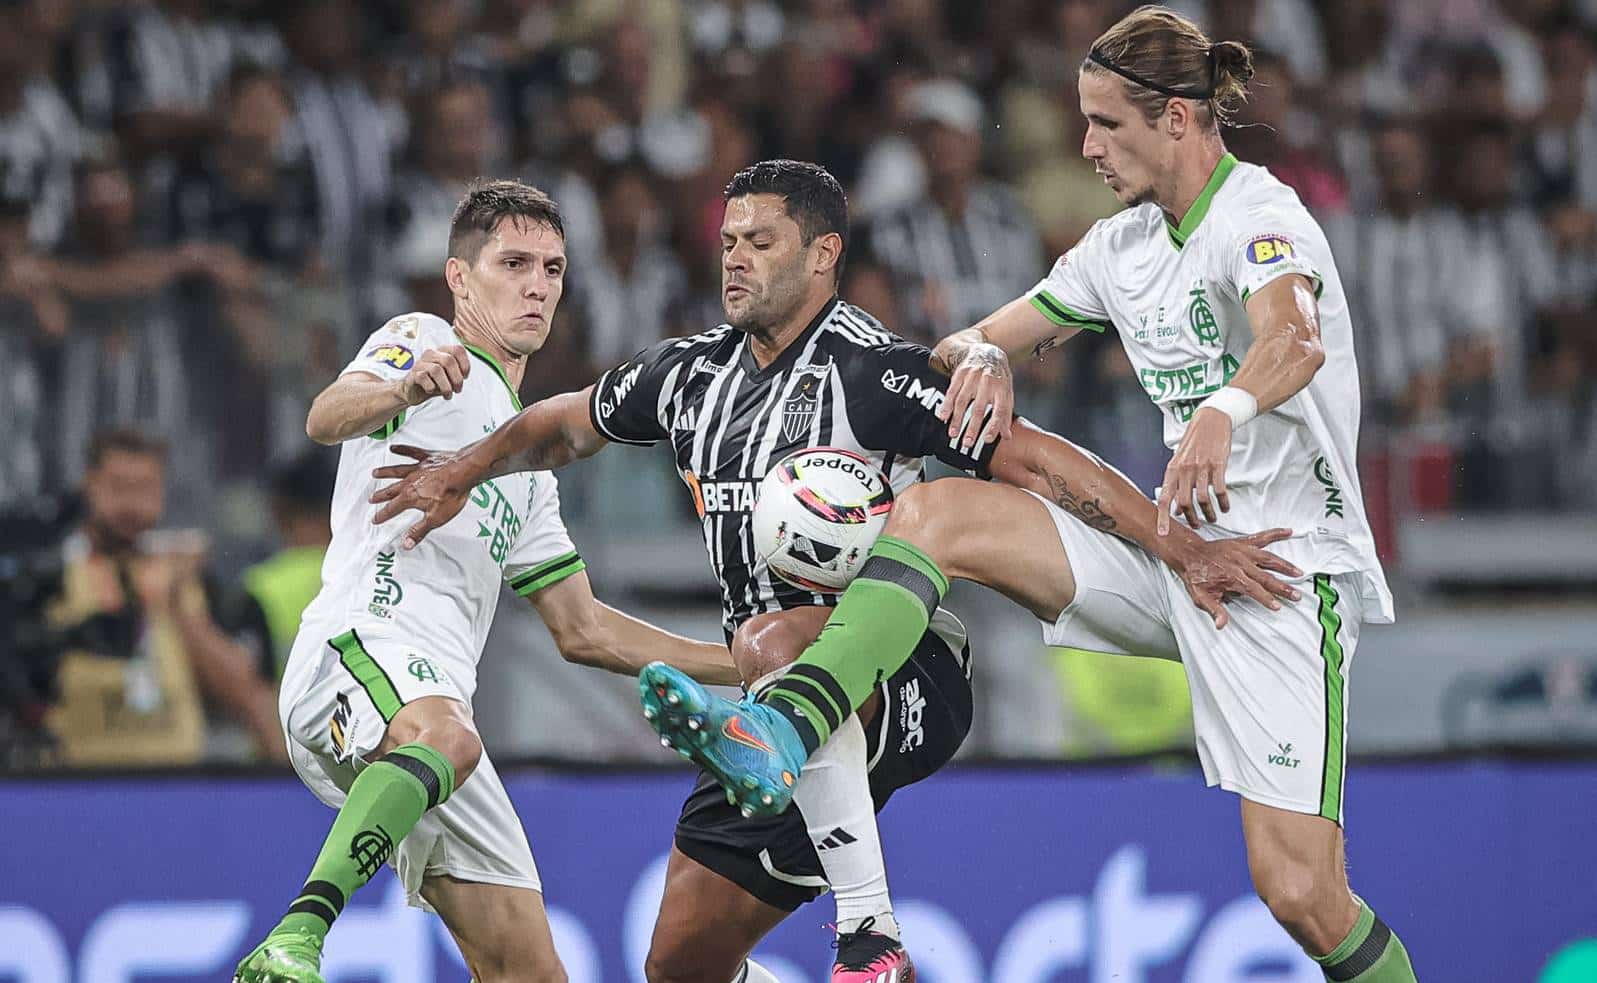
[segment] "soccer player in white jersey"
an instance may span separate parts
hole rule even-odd
[[[321,443],[342,443],[322,589],[306,611],[283,677],[280,712],[293,765],[310,790],[339,813],[289,913],[237,969],[236,979],[248,983],[319,983],[322,943],[345,902],[386,862],[392,862],[413,904],[438,911],[479,983],[565,981],[546,917],[537,870],[521,823],[475,729],[471,707],[478,663],[504,581],[536,607],[567,659],[630,674],[640,666],[628,653],[669,651],[668,659],[706,682],[735,683],[739,678],[725,647],[674,636],[598,603],[560,517],[556,480],[546,472],[501,476],[475,486],[466,510],[419,549],[399,552],[371,522],[372,470],[394,461],[388,442],[396,436],[447,448],[468,445],[521,410],[516,392],[529,357],[542,347],[561,296],[566,263],[563,226],[556,206],[544,193],[515,181],[474,184],[455,211],[444,273],[455,302],[454,323],[420,312],[394,318],[369,337],[360,353],[311,406],[306,432]]]
[[[1040,479],[1041,509],[1015,490],[952,478],[901,495],[884,533],[894,555],[876,551],[837,607],[824,633],[756,705],[704,704],[711,722],[737,717],[738,729],[775,750],[717,771],[721,783],[755,813],[784,807],[781,774],[794,772],[828,735],[825,717],[842,709],[816,705],[814,684],[854,702],[859,680],[892,669],[953,576],[995,587],[1039,613],[1051,645],[1182,659],[1192,690],[1198,753],[1208,782],[1240,794],[1248,861],[1256,890],[1281,925],[1336,982],[1413,983],[1415,974],[1403,944],[1347,884],[1342,831],[1347,672],[1362,622],[1392,622],[1392,598],[1375,552],[1355,468],[1359,390],[1346,297],[1323,233],[1290,188],[1226,152],[1219,129],[1251,76],[1249,52],[1235,41],[1212,44],[1194,24],[1161,7],[1142,7],[1100,37],[1080,69],[1079,98],[1088,125],[1082,150],[1129,209],[1097,224],[1037,287],[976,326],[942,341],[935,354],[954,373],[941,414],[968,446],[1008,436],[1013,395],[1008,356],[1047,350],[1079,331],[1115,327],[1146,391],[1164,415],[1166,443],[1174,450],[1155,512],[1159,535],[1174,535],[1172,512],[1209,539],[1268,526],[1292,529],[1273,550],[1300,571],[1286,603],[1241,598],[1212,623],[1185,602],[1169,571],[1123,540],[1080,486]],[[703,726],[667,737],[713,761],[720,741]],[[1028,569],[1041,558],[1057,571],[1051,578]],[[696,695],[686,682],[672,691],[680,702]]]

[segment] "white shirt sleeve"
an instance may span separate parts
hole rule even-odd
[[[1244,306],[1250,297],[1280,277],[1292,274],[1302,275],[1310,280],[1318,297],[1323,285],[1320,269],[1329,268],[1328,257],[1319,255],[1324,247],[1324,237],[1304,208],[1261,208],[1250,210],[1230,223],[1230,233],[1212,247],[1221,251],[1217,259],[1221,284],[1233,290]]]
[[[511,549],[503,569],[504,578],[518,596],[529,596],[585,569],[585,564],[577,552],[560,515],[558,484],[553,473],[539,472],[534,477],[533,500],[524,525]]]
[[[1094,225],[1078,243],[1058,259],[1048,274],[1026,294],[1028,301],[1051,322],[1061,327],[1082,328],[1101,333],[1111,326],[1108,310],[1096,286],[1098,270],[1103,263],[1104,222],[1100,221]]]
[[[437,327],[442,324],[447,333],[448,326],[432,315],[412,313],[393,318],[368,337],[361,347],[360,354],[341,371],[340,375],[357,372],[370,374],[387,381],[396,381],[403,378],[426,350],[436,346],[438,336]]]

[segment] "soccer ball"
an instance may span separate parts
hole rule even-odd
[[[772,468],[761,483],[752,520],[753,540],[756,551],[775,574],[796,587],[824,593],[841,592],[853,578],[885,525],[893,503],[893,490],[881,472],[860,455],[834,447],[820,447],[794,452]]]

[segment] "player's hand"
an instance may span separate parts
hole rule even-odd
[[[1245,536],[1204,542],[1194,545],[1177,572],[1195,605],[1210,615],[1218,629],[1223,629],[1230,621],[1224,605],[1229,598],[1240,596],[1250,597],[1273,611],[1280,609],[1281,600],[1296,601],[1301,596],[1299,591],[1274,575],[1278,574],[1291,578],[1300,578],[1304,575],[1297,567],[1263,548],[1292,536],[1291,529],[1277,528]]]
[[[1214,507],[1216,500],[1221,513],[1229,512],[1229,500],[1225,480],[1226,465],[1231,451],[1232,426],[1230,418],[1218,409],[1203,407],[1196,411],[1167,468],[1158,498],[1157,533],[1162,536],[1169,532],[1173,506],[1195,530],[1200,524],[1198,508],[1209,523],[1218,521]]]
[[[396,384],[398,393],[406,406],[415,406],[437,395],[450,400],[454,394],[461,392],[470,370],[470,358],[462,345],[448,345],[426,350],[405,376]]]
[[[472,489],[479,482],[461,455],[432,452],[409,445],[391,445],[390,451],[413,459],[415,463],[389,465],[373,469],[373,477],[399,479],[373,492],[369,502],[383,505],[373,518],[373,525],[382,525],[407,510],[418,510],[423,516],[407,530],[402,541],[403,549],[412,549],[432,531],[455,517],[463,508]]]
[[[951,439],[963,435],[961,449],[968,452],[979,442],[984,445],[991,443],[998,437],[1010,438],[1013,417],[1014,391],[1012,367],[1004,350],[986,343],[973,346],[952,373],[945,398],[937,411],[938,417],[949,424],[948,432]]]

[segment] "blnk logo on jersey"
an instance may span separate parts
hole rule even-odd
[[[415,361],[413,352],[407,346],[396,344],[386,344],[375,346],[366,352],[365,357],[402,371],[407,370],[413,366]]]
[[[711,514],[749,513],[753,510],[757,497],[757,483],[750,481],[709,481],[701,482],[693,472],[684,470],[681,474],[692,495],[696,512],[701,519]]]
[[[895,374],[892,370],[886,370],[881,378],[882,387],[890,392],[904,396],[909,399],[920,403],[926,411],[935,412],[945,397],[944,391],[933,386],[926,386],[908,372]]]
[[[377,554],[373,576],[375,583],[374,589],[368,605],[369,612],[375,616],[387,620],[393,619],[392,611],[402,600],[405,593],[393,573],[396,560],[396,552],[390,551]]]
[[[1344,503],[1342,493],[1335,480],[1333,472],[1325,457],[1317,457],[1313,465],[1313,472],[1316,479],[1325,490],[1325,518],[1344,518]]]
[[[1295,247],[1291,240],[1284,236],[1275,234],[1256,237],[1248,242],[1245,248],[1247,261],[1256,265],[1267,265],[1295,257]]]

